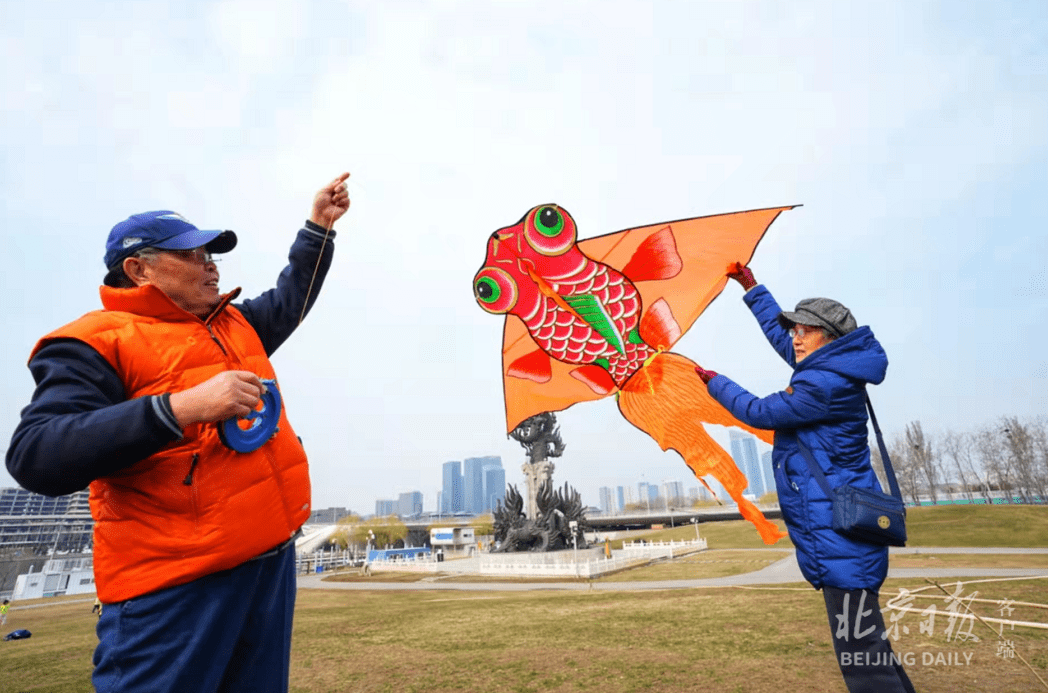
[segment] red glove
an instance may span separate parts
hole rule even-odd
[[[706,385],[710,380],[718,375],[715,371],[705,370],[700,366],[695,367],[696,372]]]
[[[726,276],[738,282],[747,291],[756,285],[757,283],[751,270],[747,267],[738,262],[728,265]]]

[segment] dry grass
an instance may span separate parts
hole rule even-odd
[[[573,691],[620,693],[647,691],[693,691],[771,693],[786,691],[845,691],[833,657],[821,595],[804,585],[769,588],[726,588],[625,592],[505,592],[501,593],[302,590],[297,605],[291,676],[292,692],[345,692],[458,691],[463,693]],[[35,635],[27,641],[0,643],[0,691],[90,691],[90,658],[95,642],[90,604],[55,603],[52,607],[12,611],[12,626],[29,628]],[[999,657],[997,635],[976,624],[979,642],[947,641],[942,593],[935,591],[914,600],[919,609],[937,602],[940,615],[932,634],[919,632],[920,614],[905,614],[898,624],[910,630],[892,645],[914,659],[907,671],[921,692],[1038,691],[1036,678],[1016,660]],[[1045,602],[1048,580],[974,583],[963,591],[991,601],[972,605],[981,616],[1000,616],[998,600]],[[1003,632],[1044,677],[1048,675],[1048,636],[1047,632],[1016,629]],[[1011,618],[1048,623],[1047,610],[1017,605]],[[892,580],[885,586],[882,605],[901,587],[915,589],[928,586],[921,580]]]
[[[1043,568],[1048,576],[1048,554],[892,554],[889,565],[893,568]]]
[[[845,691],[832,651],[821,595],[803,584],[785,587],[626,591],[425,592],[301,590],[297,606],[291,672],[292,692],[345,692],[457,691],[463,693],[573,691],[628,693],[644,691],[689,691],[765,693]],[[26,641],[0,642],[0,692],[90,692],[91,655],[96,643],[90,599],[44,600],[40,608],[13,608],[7,629],[28,628],[34,636]],[[1019,660],[1001,657],[999,636],[976,624],[974,631],[980,642],[947,640],[942,593],[926,591],[913,602],[921,610],[935,603],[940,613],[932,633],[920,631],[921,614],[903,614],[895,650],[914,658],[907,668],[919,692],[1048,691]],[[921,508],[910,512],[911,536],[917,546],[958,545],[961,534],[969,544],[1048,546],[1048,508],[997,508],[969,515],[969,508]],[[1048,579],[983,582],[966,586],[963,595],[989,600],[971,605],[980,616],[1002,616],[1001,608],[1012,608],[1011,618],[1048,624],[1048,609],[1008,605],[1007,601],[1048,603]],[[775,559],[781,552],[711,551],[616,575],[613,580],[676,579],[714,576],[710,571],[763,568],[742,561]],[[1003,567],[1041,567],[1044,556],[939,555],[894,556],[893,567],[907,564]],[[699,525],[711,548],[757,548],[763,546],[746,522]],[[1048,631],[1016,628],[1002,634],[1048,680]],[[882,607],[897,590],[928,587],[923,580],[889,580],[882,595]],[[679,539],[695,535],[693,526],[668,530]],[[412,582],[424,576],[405,574],[396,578]]]

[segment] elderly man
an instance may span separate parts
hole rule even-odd
[[[848,539],[832,529],[832,504],[813,476],[799,446],[807,446],[834,488],[842,485],[881,490],[869,459],[865,384],[884,381],[888,357],[868,326],[859,328],[849,309],[834,300],[819,298],[802,300],[794,312],[783,312],[767,288],[757,284],[750,269],[736,264],[728,275],[740,283],[746,291],[744,299],[776,352],[795,370],[786,390],[759,399],[726,377],[700,367],[696,369],[711,395],[740,420],[754,427],[775,430],[773,464],[779,503],[804,578],[823,593],[839,665],[850,693],[912,693],[914,689],[887,639],[877,594],[888,572],[888,547]]]
[[[232,231],[202,231],[173,211],[139,213],[117,224],[109,235],[104,259],[108,270],[100,293],[104,310],[94,311],[40,339],[28,362],[37,386],[7,449],[7,466],[13,477],[29,490],[52,496],[70,493],[89,485],[94,528],[94,570],[99,598],[105,605],[99,620],[93,681],[97,691],[286,691],[295,590],[294,539],[311,512],[307,457],[282,408],[273,436],[239,452],[227,447],[219,431],[222,421],[251,414],[275,376],[269,357],[292,333],[314,301],[333,257],[334,222],[349,208],[344,173],[316,193],[309,219],[298,233],[276,287],[253,299],[234,304],[240,289],[221,295],[214,255],[232,250],[238,239]]]

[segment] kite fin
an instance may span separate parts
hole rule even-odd
[[[585,365],[570,371],[570,375],[585,384],[598,395],[606,395],[611,393],[616,387],[614,381],[608,371],[598,365]]]
[[[682,335],[682,330],[673,315],[669,303],[661,297],[651,305],[642,315],[639,327],[640,336],[648,344],[658,349],[668,348],[678,341]]]
[[[506,375],[539,383],[545,383],[551,380],[552,372],[550,357],[544,352],[540,350],[535,350],[515,360],[506,370]]]
[[[677,451],[698,479],[708,474],[718,480],[736,503],[742,516],[755,526],[765,544],[771,545],[787,535],[765,517],[755,505],[742,496],[748,482],[731,457],[709,435],[702,426],[702,422],[736,426],[754,433],[759,431],[741,423],[709,395],[705,387],[694,373],[695,364],[685,357],[667,351],[657,355],[622,386],[618,401],[620,410],[629,421],[652,437],[663,450],[672,449]]]
[[[639,245],[629,261],[622,270],[623,274],[633,282],[663,280],[670,279],[678,275],[683,267],[683,261],[677,250],[676,240],[670,227],[666,227],[652,234]]]

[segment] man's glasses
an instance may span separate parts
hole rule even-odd
[[[185,261],[203,264],[217,263],[219,259],[212,256],[210,252],[201,247],[199,248],[183,250],[163,250],[161,251],[175,256]]]

